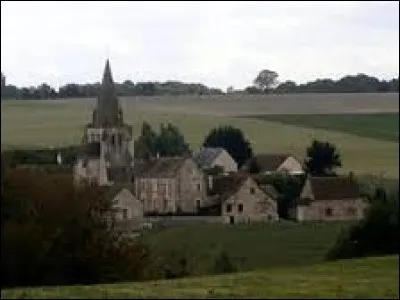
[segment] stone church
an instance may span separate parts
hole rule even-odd
[[[116,88],[112,76],[109,61],[107,60],[100,89],[96,107],[93,111],[92,121],[86,125],[84,131],[82,153],[78,159],[74,172],[76,181],[83,179],[97,182],[100,185],[127,184],[132,183],[133,177],[133,153],[131,153],[129,145],[132,141],[132,126],[125,124],[123,118],[123,113],[116,95]]]

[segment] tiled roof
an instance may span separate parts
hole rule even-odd
[[[154,178],[158,178],[175,177],[178,171],[187,159],[183,157],[162,157],[155,159],[151,159],[148,161],[142,161],[139,166],[134,167],[135,171],[135,176],[140,177]]]
[[[212,166],[212,162],[225,150],[223,148],[219,148],[207,147],[208,148],[204,148],[199,152],[194,155],[194,159],[197,164],[202,168],[209,168]]]
[[[256,162],[260,168],[260,172],[272,172],[276,171],[279,167],[290,155],[286,154],[258,154],[252,158],[247,161],[243,167],[243,169],[248,169],[251,163]]]
[[[352,199],[356,199],[360,197],[359,187],[356,182],[348,177],[311,177],[307,180],[309,180],[311,189],[314,196],[314,200],[333,200]]]

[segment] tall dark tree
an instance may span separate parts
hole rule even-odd
[[[184,138],[183,134],[179,130],[179,128],[175,126],[168,122],[167,127],[162,124],[160,126],[160,132],[157,141],[157,151],[160,156],[181,156],[190,153],[189,147]]]
[[[240,168],[250,157],[254,155],[249,141],[245,138],[243,133],[241,129],[236,128],[232,126],[221,126],[211,130],[204,140],[203,145],[205,147],[219,147],[223,148],[234,158]]]
[[[137,158],[146,159],[150,157],[155,157],[157,153],[157,133],[153,131],[150,124],[146,122],[143,122],[141,130],[141,134],[138,139],[136,139],[135,143],[134,156]]]
[[[274,71],[269,70],[265,69],[266,70],[262,70],[254,80],[253,82],[255,86],[262,90],[266,92],[267,91],[275,87],[275,86],[277,82],[278,75],[279,74]]]
[[[340,155],[334,145],[328,142],[313,140],[311,146],[307,148],[307,156],[305,161],[306,169],[307,173],[317,176],[326,176],[335,175],[334,168],[342,166],[341,159]]]

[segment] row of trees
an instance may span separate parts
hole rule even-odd
[[[284,94],[287,93],[359,93],[382,92],[399,92],[399,80],[396,78],[386,81],[361,73],[356,75],[345,76],[337,80],[327,79],[320,79],[302,84],[297,85],[294,81],[291,80],[279,83],[278,78],[279,76],[277,72],[265,69],[261,71],[253,81],[253,86],[247,87],[244,91],[251,94],[268,93]]]
[[[338,93],[399,92],[399,83],[397,78],[387,81],[363,74],[346,76],[338,80],[326,79],[318,79],[314,81],[298,85],[293,81],[278,82],[278,73],[270,70],[262,70],[253,81],[253,85],[244,89],[245,93],[252,94],[275,93],[279,94],[290,93]],[[1,99],[44,99],[97,97],[101,83],[83,84],[70,83],[60,87],[58,91],[54,88],[45,83],[35,87],[17,87],[13,85],[7,85],[5,75],[1,72]],[[129,80],[127,80],[122,83],[116,83],[117,96],[150,96],[173,95],[184,95],[193,94],[200,95],[223,94],[222,90],[214,88],[210,88],[202,84],[196,83],[185,83],[177,81],[157,82],[142,82],[134,83]],[[233,87],[228,87],[227,93],[235,92]]]
[[[78,84],[72,83],[62,86],[57,90],[45,83],[44,83],[36,87],[22,87],[20,88],[13,85],[7,85],[5,76],[2,72],[1,99],[19,99],[23,100],[28,99],[45,99],[68,98],[74,98],[97,97],[100,87],[100,83],[98,82],[91,84]],[[214,88],[210,88],[202,84],[194,83],[185,83],[177,81],[157,82],[142,82],[134,83],[129,80],[127,80],[122,83],[116,83],[117,96],[150,96],[173,95],[195,94],[199,95],[218,94],[222,94],[221,90]]]

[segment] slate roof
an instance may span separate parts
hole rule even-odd
[[[136,162],[134,165],[134,172],[135,176],[139,177],[156,178],[162,178],[175,177],[177,173],[183,164],[187,159],[183,157],[163,157],[155,159],[151,159],[147,161],[141,161],[139,165],[135,166]]]
[[[310,177],[309,179],[311,190],[314,196],[314,200],[336,200],[355,199],[360,198],[360,193],[359,188],[356,182],[348,177]]]
[[[207,147],[205,148],[204,148],[199,152],[194,155],[194,159],[197,164],[202,168],[208,168],[212,167],[212,163],[225,149],[223,148],[219,148]]]
[[[291,156],[292,155],[286,154],[259,154],[251,158],[244,164],[243,169],[248,169],[251,163],[255,161],[257,162],[259,167],[260,167],[260,172],[264,173],[265,172],[275,172],[279,167],[287,158]]]
[[[211,196],[219,196],[220,201],[224,201],[239,191],[243,184],[248,178],[252,178],[248,174],[244,173],[235,173],[228,175],[215,177],[213,181],[213,187],[209,194]],[[259,185],[254,181],[260,189],[265,193],[275,199],[278,194],[272,185]]]

